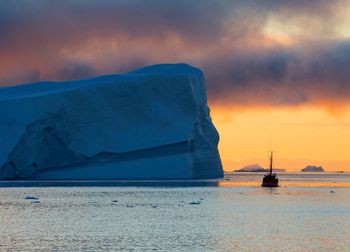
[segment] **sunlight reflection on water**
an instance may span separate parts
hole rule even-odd
[[[350,188],[350,173],[278,173],[279,181],[279,185],[282,187],[324,187],[331,188],[346,187]],[[223,187],[248,186],[259,187],[261,183],[264,173],[250,173],[235,172],[231,173],[225,173],[225,179],[219,182],[219,186]]]
[[[249,186],[243,183],[259,183],[261,175],[243,175],[239,178],[227,176],[229,180],[221,183],[242,183],[246,186],[219,187],[192,186],[124,187],[24,187],[0,188],[0,251],[14,250],[23,251],[100,251],[104,250],[149,251],[350,251],[350,188],[336,188],[335,193],[329,193],[333,188],[322,185],[321,187],[307,187],[308,182],[302,186],[285,186],[284,181],[282,187],[270,189],[257,186]],[[340,177],[341,183],[346,183],[344,177]]]

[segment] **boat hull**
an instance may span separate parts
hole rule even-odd
[[[265,187],[278,187],[278,185],[279,187],[278,182],[277,183],[271,182],[262,182],[262,185],[260,186]]]
[[[277,187],[279,186],[279,182],[277,177],[275,176],[277,175],[265,175],[263,179],[262,185],[260,186],[265,187]]]

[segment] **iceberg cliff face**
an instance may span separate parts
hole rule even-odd
[[[122,75],[112,75],[77,81],[61,82],[43,82],[4,88],[0,88],[0,179],[158,179],[215,178],[224,176],[217,147],[219,136],[210,118],[203,76],[200,70],[184,64],[166,64],[147,67]]]

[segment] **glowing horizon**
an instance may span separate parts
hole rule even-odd
[[[257,163],[266,168],[268,164],[267,153],[271,150],[276,151],[275,164],[276,168],[282,168],[292,171],[299,171],[307,165],[314,165],[323,166],[326,171],[350,171],[350,159],[348,154],[350,135],[350,107],[345,109],[341,115],[335,115],[323,108],[314,107],[292,108],[258,108],[241,110],[238,108],[232,110],[225,108],[213,107],[212,117],[215,124],[220,133],[220,142],[219,147],[225,170],[228,171],[239,169],[246,165]]]

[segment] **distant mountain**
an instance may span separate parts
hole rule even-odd
[[[263,168],[263,167],[258,164],[253,164],[245,166],[244,167],[238,170],[235,170],[235,172],[264,172],[267,170]]]
[[[287,169],[277,168],[273,168],[273,172],[285,172],[286,170]]]
[[[300,172],[323,172],[325,171],[322,166],[317,166],[309,165],[304,168],[300,170],[302,171]]]
[[[234,171],[237,172],[267,172],[265,171],[269,170],[264,168],[258,164],[252,164],[245,166],[240,169]],[[274,168],[273,171],[276,172],[284,172],[287,170],[285,169],[280,169]]]

